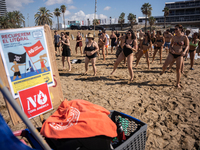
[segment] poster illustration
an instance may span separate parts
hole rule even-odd
[[[44,31],[44,27],[36,27],[32,28],[28,28],[14,29],[4,30],[0,31],[0,50],[1,56],[3,61],[7,76],[11,89],[14,98],[19,98],[18,91],[20,91],[46,82],[48,86],[53,86],[54,84],[53,76],[47,47],[46,42]]]

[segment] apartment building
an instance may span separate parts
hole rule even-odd
[[[7,11],[6,7],[6,3],[5,0],[0,0],[0,16],[3,16]]]

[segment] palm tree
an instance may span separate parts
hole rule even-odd
[[[93,25],[99,25],[99,20],[98,19],[94,19],[93,21]]]
[[[89,18],[87,19],[88,25],[89,27]]]
[[[25,22],[25,18],[22,13],[19,12],[21,11],[13,11],[14,15],[16,21],[17,27],[21,27],[21,24]]]
[[[16,26],[16,21],[15,17],[14,12],[8,12],[7,15],[7,20],[10,24],[12,28],[15,28]]]
[[[57,18],[58,30],[59,32],[59,17],[61,14],[61,10],[58,8],[57,7],[54,11],[54,14]]]
[[[131,24],[131,30],[133,27],[133,25],[136,21],[136,15],[135,15],[131,13],[129,13],[128,18],[128,19]]]
[[[152,17],[149,17],[150,30],[150,32],[151,34],[152,24],[153,26],[156,20],[155,18],[151,16]]]
[[[0,16],[0,28],[4,29],[9,28],[11,27],[11,23],[7,21],[9,20],[8,19],[6,15],[4,16]]]
[[[151,15],[151,13],[152,9],[151,4],[147,3],[144,3],[141,8],[142,13],[145,15],[145,33],[146,31],[147,21],[147,17],[150,17]]]
[[[47,10],[46,7],[40,7],[38,12],[34,15],[35,23],[37,25],[43,25],[47,24],[51,26],[52,25],[52,21],[53,15],[54,14],[50,13],[50,10]]]
[[[66,6],[65,5],[61,5],[61,10],[63,14],[63,18],[64,26],[64,31],[65,29],[65,21],[64,14],[66,10]]]
[[[162,10],[164,13],[164,17],[165,17],[164,21],[164,25],[166,29],[166,18],[169,14],[169,8],[167,7],[165,7],[164,10]]]
[[[121,24],[121,31],[122,29],[122,24],[124,23],[125,19],[124,20],[125,14],[123,11],[119,17],[118,22],[119,23]]]

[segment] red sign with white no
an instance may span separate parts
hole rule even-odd
[[[19,96],[22,108],[24,112],[27,116],[30,119],[46,112],[52,109],[52,104],[47,83],[43,83],[45,84],[38,85],[21,91],[19,91]]]

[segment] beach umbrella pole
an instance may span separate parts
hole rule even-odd
[[[42,137],[40,134],[35,128],[28,118],[22,110],[16,101],[12,96],[12,95],[8,89],[3,83],[0,77],[0,91],[1,91],[3,95],[7,100],[18,115],[26,125],[34,137],[40,145],[44,150],[51,150],[51,149],[44,139]]]

